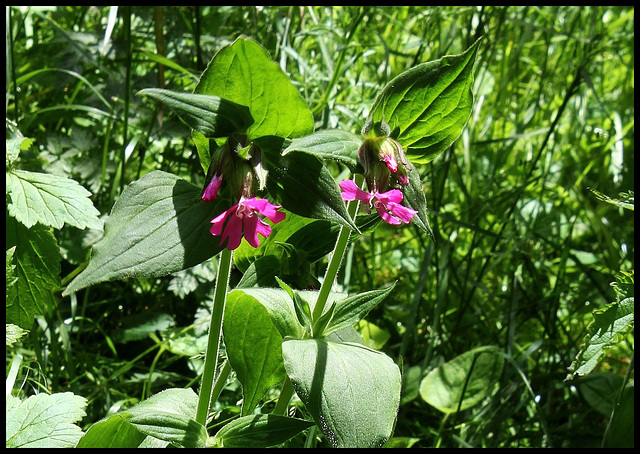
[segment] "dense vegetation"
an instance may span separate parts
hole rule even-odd
[[[397,227],[384,224],[352,241],[338,279],[339,290],[353,294],[396,284],[393,291],[356,326],[366,344],[389,355],[403,372],[402,395],[391,445],[403,447],[585,447],[633,446],[633,314],[589,363],[582,350],[599,322],[597,316],[625,300],[633,309],[634,232],[634,7],[212,7],[7,7],[7,48],[6,119],[7,139],[28,138],[6,172],[17,169],[71,178],[91,192],[91,201],[104,221],[126,186],[154,170],[162,170],[202,186],[205,179],[190,130],[165,104],[135,94],[151,86],[192,93],[212,56],[243,34],[264,46],[309,105],[317,130],[336,128],[359,135],[377,93],[395,76],[421,63],[464,52],[482,36],[475,56],[472,114],[458,139],[432,162],[417,165],[426,195],[433,239],[413,224]],[[105,416],[121,411],[169,387],[198,389],[207,329],[202,322],[213,294],[218,257],[170,276],[109,281],[62,298],[62,290],[88,263],[91,248],[102,236],[101,228],[64,227],[39,229],[40,235],[54,235],[60,250],[40,252],[53,279],[29,283],[48,292],[33,323],[21,324],[8,309],[6,320],[28,330],[19,340],[7,341],[7,373],[15,397],[70,392],[87,400],[79,427],[84,431]],[[445,411],[434,406],[424,379],[430,371],[482,346],[495,346],[504,360],[499,376],[472,406]],[[210,435],[240,413],[242,388],[232,373],[215,406]],[[14,262],[11,248],[27,235],[14,218],[7,195],[7,303],[9,308]],[[285,279],[293,288],[318,288],[311,276],[322,277],[328,261],[324,255],[299,280]],[[288,441],[286,446],[327,445],[320,433],[307,430]],[[276,403],[281,389],[276,385],[263,397],[261,411],[268,412]],[[242,279],[242,257],[237,253],[229,282],[232,288]],[[333,162],[328,165],[336,178],[344,169]],[[299,404],[295,415],[309,419]]]

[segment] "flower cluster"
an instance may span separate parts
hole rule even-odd
[[[396,225],[403,223],[409,223],[417,211],[402,205],[403,193],[396,186],[401,188],[409,184],[408,172],[411,170],[401,145],[389,136],[390,129],[386,122],[382,121],[374,124],[369,121],[363,128],[364,141],[358,151],[358,158],[364,169],[365,181],[370,192],[364,191],[356,186],[353,181],[347,180],[340,183],[343,201],[359,200],[366,203],[365,210],[369,213],[371,207],[375,208],[383,220],[389,224]]]
[[[254,196],[255,191],[253,174],[263,172],[260,160],[260,151],[256,148],[253,155],[248,154],[248,147],[244,147],[242,139],[234,138],[234,142],[230,145],[231,140],[227,142],[214,153],[210,166],[209,173],[210,180],[206,185],[202,195],[202,200],[206,202],[214,201],[218,195],[224,181],[230,181],[233,192],[240,198],[237,203],[214,218],[211,222],[210,233],[214,236],[221,236],[220,245],[227,241],[227,249],[234,250],[240,246],[243,236],[250,245],[257,248],[260,244],[258,234],[266,238],[271,234],[271,226],[262,220],[259,215],[265,217],[275,224],[285,219],[285,213],[277,211],[282,206],[270,204],[266,199],[259,198]],[[240,159],[238,151],[242,151],[247,159]],[[255,156],[253,168],[246,161],[251,161]]]

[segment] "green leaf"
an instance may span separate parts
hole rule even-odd
[[[494,386],[501,374],[503,365],[503,359],[496,346],[482,346],[466,352],[430,371],[421,383],[419,391],[422,398],[428,403],[444,413],[452,413],[465,410],[475,405],[492,393]]]
[[[144,434],[185,447],[204,447],[207,439],[207,432],[204,426],[196,422],[193,418],[196,413],[198,397],[191,389],[179,389],[175,388],[163,391],[150,397],[131,408],[122,414],[137,430]]]
[[[331,159],[345,164],[354,172],[359,163],[358,158],[358,151],[363,141],[361,137],[348,132],[336,129],[329,129],[315,132],[312,134],[304,137],[293,139],[291,143],[282,153],[283,156],[293,151],[304,152],[315,156],[320,159]]]
[[[69,392],[48,395],[44,394],[33,395],[23,401],[11,395],[6,396],[6,448],[57,448],[74,447],[83,434],[82,430],[74,423],[80,420],[86,415],[84,409],[87,403],[85,397],[77,396]]]
[[[173,317],[169,314],[152,311],[146,311],[141,313],[132,315],[125,318],[123,322],[123,326],[114,331],[112,337],[113,341],[117,343],[125,343],[145,339],[157,331],[163,331],[175,325],[176,323]]]
[[[243,394],[242,415],[246,415],[251,413],[269,388],[276,385],[284,380],[285,374],[282,358],[281,349],[282,337],[274,325],[266,308],[253,298],[246,298],[229,297],[226,303],[224,317],[223,330],[227,355],[230,363],[243,387]],[[235,295],[241,294],[237,291]]]
[[[318,339],[294,340],[283,341],[282,347],[284,362],[287,373],[297,393],[331,445],[335,447],[380,447],[388,440],[392,432],[399,405],[401,381],[399,369],[388,356],[359,344],[330,342]]]
[[[285,442],[307,428],[314,425],[314,423],[300,419],[277,415],[269,414],[261,414],[242,417],[231,422],[223,427],[215,436],[215,442],[218,446],[230,448],[262,448],[274,446]]]
[[[6,314],[6,322],[15,324],[26,329],[31,328],[35,315],[44,315],[46,307],[55,307],[56,301],[52,292],[60,287],[60,264],[61,256],[57,242],[50,228],[38,224],[29,229],[9,216],[6,223],[6,238],[7,248],[15,247],[13,261],[16,265],[14,273],[16,280],[14,285],[7,289]]]
[[[336,305],[333,314],[333,316],[328,326],[323,331],[325,335],[338,331],[348,326],[352,326],[357,323],[365,316],[391,292],[395,286],[395,282],[393,285],[385,289],[379,290],[375,290],[354,295],[344,299],[336,301]]]
[[[91,426],[77,444],[76,448],[135,448],[139,446],[145,438],[147,436],[139,431],[120,414],[116,414],[95,423]]]
[[[403,188],[404,203],[409,207],[415,209],[418,213],[412,220],[417,226],[431,237],[433,238],[433,234],[428,220],[427,213],[428,212],[426,199],[421,180],[420,174],[414,165],[409,160],[407,164],[410,170],[408,173],[409,184]]]
[[[11,200],[8,204],[8,213],[29,228],[38,223],[60,229],[66,223],[81,229],[87,228],[101,229],[102,225],[98,217],[100,213],[95,208],[89,198],[91,193],[74,180],[54,175],[26,171],[15,169],[7,173],[6,190]]]
[[[385,120],[391,128],[392,134],[405,149],[406,156],[417,163],[428,163],[450,146],[460,134],[470,115],[473,102],[471,90],[473,78],[473,65],[480,39],[462,54],[442,57],[441,59],[418,65],[402,73],[389,82],[377,96],[372,107],[368,120],[374,123]]]
[[[263,148],[263,157],[267,160],[269,175],[267,186],[269,192],[284,208],[301,216],[326,220],[344,225],[357,231],[357,227],[350,218],[341,195],[341,191],[330,172],[316,157],[300,152],[291,152],[284,156],[272,151],[266,152]]]
[[[295,314],[295,310],[292,299],[283,289],[259,288],[244,288],[234,290],[227,295],[227,305],[232,304],[253,306],[253,304],[257,302],[265,307],[270,317],[273,324],[283,339],[287,336],[296,337],[301,337],[303,333],[303,328],[299,323]]]
[[[230,45],[223,48],[215,55],[202,75],[194,93],[217,96],[249,108],[254,123],[247,129],[247,134],[250,139],[271,135],[286,138],[300,137],[312,133],[314,125],[313,116],[306,103],[288,77],[270,57],[267,51],[261,45],[249,38],[241,36]]]
[[[577,375],[584,375],[589,373],[595,368],[603,354],[617,341],[618,337],[633,328],[634,318],[634,297],[628,297],[618,303],[613,303],[604,308],[593,313],[594,320],[589,326],[587,335],[584,344],[569,369],[570,371],[565,380],[569,380],[573,378]]]
[[[110,280],[137,277],[159,277],[194,266],[213,256],[221,250],[219,239],[210,235],[210,221],[221,211],[220,204],[225,202],[204,203],[200,198],[201,189],[174,175],[159,171],[152,171],[127,187],[118,200],[105,224],[105,235],[92,249],[91,259],[86,269],[75,278],[63,292],[63,297],[90,285]]]
[[[162,102],[175,111],[186,124],[206,137],[211,138],[228,136],[234,133],[243,133],[253,122],[249,108],[216,96],[201,94],[181,93],[163,89],[143,89],[137,94],[148,96]]]

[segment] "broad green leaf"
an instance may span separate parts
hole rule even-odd
[[[466,352],[430,371],[421,383],[419,391],[422,398],[428,403],[444,413],[452,413],[465,410],[475,405],[491,394],[495,385],[501,374],[503,365],[503,359],[496,347],[490,346],[482,346]]]
[[[389,82],[376,97],[368,119],[374,123],[384,120],[388,123],[392,131],[391,135],[404,147],[407,157],[417,163],[428,163],[451,145],[460,134],[470,115],[473,101],[471,90],[473,78],[473,65],[480,39],[462,54],[442,57],[441,59],[418,65],[402,73]]]
[[[334,312],[328,327],[324,329],[324,336],[340,330],[347,326],[352,326],[357,323],[388,295],[396,285],[395,284],[385,289],[366,292],[351,296],[342,300],[337,300]]]
[[[276,385],[284,380],[285,374],[282,358],[281,349],[282,337],[272,322],[269,313],[263,305],[251,298],[228,298],[225,308],[223,330],[227,355],[230,363],[243,387],[243,394],[242,415],[246,415],[251,413],[269,388]]]
[[[344,225],[357,232],[357,228],[351,219],[341,196],[341,191],[330,172],[316,157],[300,152],[290,152],[285,156],[272,152],[265,153],[263,149],[263,157],[267,160],[269,175],[267,186],[269,192],[284,208],[301,216],[326,220]]]
[[[331,445],[335,447],[381,447],[391,436],[398,409],[400,397],[401,379],[399,369],[388,356],[359,344],[330,342],[318,339],[296,340],[292,339],[283,341],[282,347],[284,362],[287,373],[297,393]]]
[[[16,280],[14,285],[7,289],[6,312],[6,322],[15,324],[25,329],[31,328],[35,315],[44,315],[46,307],[55,307],[56,302],[52,292],[60,287],[60,251],[56,240],[50,229],[40,224],[28,228],[9,216],[6,223],[6,240],[7,248],[15,247],[12,263],[16,265],[14,272]]]
[[[127,187],[113,207],[112,212],[105,224],[105,235],[92,249],[91,259],[86,269],[75,278],[64,291],[64,296],[91,285],[110,280],[137,277],[160,277],[196,265],[213,256],[221,250],[219,239],[209,234],[210,222],[220,211],[220,201],[205,203],[200,199],[201,189],[174,175],[160,171],[153,171]]]
[[[300,419],[271,414],[260,414],[256,415],[246,416],[237,419],[224,426],[215,436],[213,445],[229,448],[264,448],[274,446],[285,442],[307,428],[314,425],[314,423]]]
[[[150,397],[124,412],[122,416],[140,432],[175,444],[184,447],[204,447],[207,439],[207,432],[204,426],[198,423],[194,419],[196,412],[198,397],[191,389],[181,389],[173,388],[161,392]]]
[[[294,139],[291,143],[282,153],[283,156],[293,151],[304,152],[315,156],[320,159],[331,159],[346,164],[353,172],[359,164],[358,157],[358,151],[363,141],[361,137],[348,132],[336,129],[329,129],[315,132],[310,135]]]
[[[255,122],[247,129],[247,134],[250,139],[271,135],[286,138],[300,137],[312,133],[314,125],[313,116],[306,103],[288,77],[271,58],[268,53],[261,45],[242,35],[230,45],[223,48],[215,55],[202,75],[194,92],[200,94],[213,95],[248,107]]]
[[[102,225],[98,217],[100,213],[95,208],[89,198],[91,193],[74,180],[59,176],[15,169],[7,173],[6,190],[11,200],[7,206],[9,214],[29,228],[38,223],[60,229],[66,223],[81,229],[87,228],[101,229]]]
[[[585,342],[569,369],[571,371],[564,380],[569,380],[573,378],[577,375],[584,375],[590,373],[596,366],[599,360],[609,347],[614,345],[619,336],[625,333],[630,329],[633,329],[634,315],[634,297],[628,297],[618,303],[612,303],[604,309],[593,312],[594,320],[588,327],[588,334],[585,338]]]
[[[95,423],[91,426],[77,444],[76,448],[134,448],[139,447],[140,443],[145,439],[146,435],[139,431],[120,414],[116,414]]]
[[[253,306],[254,303],[258,303],[264,306],[271,318],[273,324],[283,339],[287,336],[296,337],[301,337],[303,333],[303,329],[297,320],[293,301],[285,291],[281,289],[261,288],[244,288],[242,289],[237,289],[229,293],[227,297],[227,305],[242,305]]]
[[[21,137],[17,137],[12,139],[6,139],[6,162],[7,168],[12,165],[14,161],[18,158],[20,151],[28,150],[31,145],[35,140],[30,138]]]
[[[162,102],[175,111],[186,124],[206,137],[225,137],[235,133],[243,133],[253,122],[250,111],[247,107],[216,96],[201,94],[181,93],[163,89],[143,89],[137,94],[148,96]]]
[[[81,420],[85,415],[86,398],[67,392],[63,393],[33,395],[23,401],[11,395],[6,396],[6,448],[57,448],[74,447],[83,434],[82,430],[75,423]]]

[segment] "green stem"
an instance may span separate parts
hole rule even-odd
[[[214,295],[211,318],[205,362],[196,416],[195,421],[205,426],[211,398],[214,379],[218,361],[218,353],[220,337],[222,325],[222,320],[224,309],[232,259],[232,251],[223,248],[218,267],[218,273]]]
[[[281,392],[275,407],[272,414],[279,415],[286,415],[287,408],[294,391],[294,389],[289,377],[285,377],[285,380],[282,387]]]
[[[322,314],[332,287],[339,270],[348,244],[351,231],[347,226],[341,226],[334,250],[331,257],[312,315],[312,322],[317,321]],[[350,217],[354,220],[358,209],[359,203],[356,199],[348,203],[347,208]],[[360,175],[356,175],[356,185],[362,186],[364,178]]]

